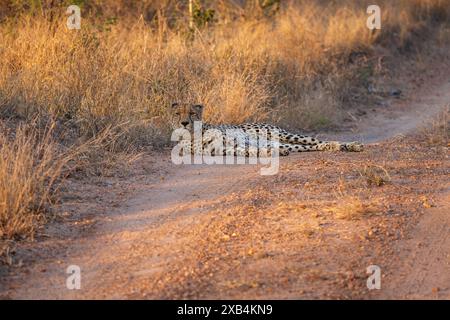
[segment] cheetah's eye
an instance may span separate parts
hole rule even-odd
[[[176,112],[175,115],[179,116],[181,114],[178,112]]]

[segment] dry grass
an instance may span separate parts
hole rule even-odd
[[[353,196],[348,196],[340,199],[339,203],[332,207],[327,208],[327,211],[335,214],[336,218],[340,219],[349,220],[358,220],[376,213],[381,211],[380,210],[379,204],[367,200],[363,200],[359,197]]]
[[[391,181],[391,178],[388,172],[383,166],[373,165],[366,165],[363,169],[359,171],[361,177],[365,178],[366,182],[367,182],[368,186],[381,186]]]
[[[432,120],[430,124],[425,127],[422,131],[427,140],[431,145],[444,146],[448,147],[450,143],[449,136],[450,138],[450,106],[447,106],[436,118]]]
[[[32,237],[40,220],[44,219],[43,213],[52,200],[52,196],[56,190],[57,182],[65,165],[69,159],[60,152],[58,145],[53,139],[52,134],[53,127],[47,127],[42,133],[30,126],[20,125],[13,133],[3,128],[0,137],[0,239],[14,239],[20,237]]]
[[[348,57],[355,51],[369,52],[375,43],[387,41],[388,34],[395,34],[391,40],[399,46],[407,42],[411,35],[438,13],[445,14],[447,8],[442,0],[383,2],[383,33],[372,33],[365,26],[367,15],[364,6],[355,1],[339,2],[339,5],[321,5],[319,1],[284,5],[276,15],[270,18],[257,18],[250,14],[251,6],[243,7],[244,18],[233,18],[227,9],[215,4],[219,13],[216,26],[196,31],[192,39],[182,27],[182,16],[174,28],[166,10],[174,5],[170,0],[162,10],[165,14],[156,15],[150,20],[127,15],[120,16],[116,23],[83,16],[83,28],[78,31],[66,30],[64,16],[55,14],[52,21],[45,17],[24,15],[17,21],[0,24],[0,105],[4,113],[26,116],[38,112],[50,113],[61,119],[72,121],[82,135],[92,136],[109,125],[127,121],[133,126],[129,133],[136,144],[153,143],[166,140],[169,121],[166,108],[173,100],[187,100],[201,102],[207,106],[206,117],[212,122],[238,122],[267,119],[295,128],[315,128],[328,125],[340,117],[339,108],[350,94],[349,88],[361,86],[362,68],[367,65],[348,65]],[[105,11],[119,12],[120,5],[109,5],[100,1],[87,2],[89,8],[105,7]],[[141,134],[154,123],[154,118],[163,119],[159,128],[148,129],[148,134]],[[145,1],[143,7],[151,5]]]
[[[0,139],[0,255],[7,263],[11,264],[11,258],[9,252],[17,239],[33,238],[37,230],[48,220],[52,205],[59,200],[59,187],[62,181],[69,176],[101,175],[105,176],[117,171],[118,162],[121,164],[121,171],[125,170],[127,165],[141,155],[135,152],[117,152],[124,147],[119,146],[123,132],[121,127],[107,127],[98,134],[84,142],[80,142],[68,148],[63,146],[60,142],[62,138],[55,122],[49,122],[44,126],[36,120],[28,124],[21,124],[12,129],[7,127],[2,123]]]
[[[141,157],[142,153],[132,147],[129,141],[128,130],[130,129],[127,123],[123,123],[115,126],[108,126],[96,134],[91,138],[84,141],[80,141],[75,145],[70,148],[70,160],[68,164],[68,176],[107,176],[127,174],[128,166]]]
[[[382,212],[382,204],[378,200],[365,198],[361,193],[355,194],[351,191],[352,187],[346,180],[340,177],[335,191],[336,201],[332,206],[329,206],[324,210],[335,215],[336,218],[346,220],[359,220],[370,216]],[[366,176],[368,185],[380,181],[377,179],[382,179],[374,170],[373,168],[383,171],[383,174],[389,176],[386,170],[380,166],[368,166],[365,170],[370,173]],[[385,175],[384,179],[387,179]]]
[[[12,242],[19,239],[33,238],[37,229],[43,225],[48,219],[51,207],[58,199],[60,182],[70,175],[108,175],[120,162],[124,170],[124,165],[135,160],[140,154],[135,152],[118,152],[122,147],[118,145],[124,132],[120,126],[106,128],[93,137],[70,147],[64,147],[60,142],[62,128],[52,121],[35,120],[27,124],[22,122],[15,127],[11,126],[7,127],[5,122],[0,122],[1,127],[0,140],[0,256],[4,253],[8,262],[8,251]]]

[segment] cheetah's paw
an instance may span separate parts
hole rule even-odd
[[[362,152],[364,149],[364,145],[356,141],[354,142],[346,143],[345,145],[346,151],[353,152]]]

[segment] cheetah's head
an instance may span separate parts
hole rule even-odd
[[[171,107],[172,115],[173,115],[172,122],[174,128],[184,128],[189,130],[193,130],[194,121],[201,121],[202,119],[203,106],[198,104],[173,103]]]

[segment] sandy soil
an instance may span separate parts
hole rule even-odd
[[[425,210],[424,214],[422,218],[409,235],[394,248],[394,254],[397,258],[394,262],[392,267],[393,271],[391,276],[387,278],[386,284],[380,297],[385,298],[416,299],[433,299],[438,297],[441,299],[450,299],[450,220],[449,216],[450,210],[450,192],[447,191],[440,197],[436,206]]]
[[[79,180],[67,187],[74,192],[61,209],[68,210],[39,237],[37,242],[26,244],[15,253],[16,267],[10,268],[0,281],[0,297],[7,299],[75,299],[232,298],[292,298],[297,299],[320,298],[344,299],[423,298],[450,298],[450,265],[449,166],[446,146],[429,146],[423,135],[408,134],[423,123],[425,114],[431,118],[450,103],[450,78],[439,79],[439,85],[430,85],[382,110],[378,110],[360,121],[351,133],[336,133],[334,137],[370,143],[364,153],[308,153],[282,158],[279,175],[259,176],[259,166],[244,165],[224,166],[174,166],[166,153],[145,157],[139,164],[140,168],[130,177],[108,179],[87,184]],[[372,264],[380,266],[382,273],[382,289],[369,291],[366,286],[366,267]],[[81,266],[81,290],[67,290],[66,285],[66,268],[70,265]],[[387,181],[380,186],[372,185],[370,175],[372,171]],[[383,178],[384,172],[381,167],[390,175]]]

